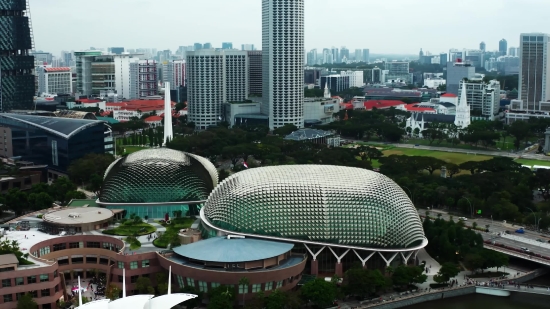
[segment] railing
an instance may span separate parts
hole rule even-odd
[[[519,258],[526,259],[538,262],[545,265],[549,265],[550,267],[550,260],[538,257],[533,255],[521,253],[511,250],[502,247],[484,243],[484,247],[489,249],[517,257]]]

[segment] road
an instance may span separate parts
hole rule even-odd
[[[511,247],[519,249],[523,247],[526,248],[535,253],[550,257],[550,248],[546,248],[539,245],[501,237],[497,236],[498,233],[504,233],[504,231],[515,231],[519,227],[511,224],[484,218],[476,218],[472,219],[468,218],[468,220],[464,223],[468,226],[472,226],[473,222],[476,222],[478,227],[484,228],[489,224],[489,233],[480,233],[484,240],[491,240],[498,244],[502,244]],[[535,232],[536,231],[525,230],[524,234],[512,233],[518,237],[523,237],[528,240],[535,241],[536,243],[536,239],[542,239],[546,241],[547,244],[550,239],[550,236]],[[441,213],[441,218],[448,221],[452,215],[440,210],[428,210],[430,213],[430,217],[436,217]],[[425,216],[427,210],[420,210],[418,214]],[[453,220],[457,221],[458,217],[453,215]]]

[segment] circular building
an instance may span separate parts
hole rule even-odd
[[[107,227],[114,214],[112,210],[96,207],[82,207],[80,208],[68,208],[51,212],[44,214],[42,218],[44,231],[49,233],[56,234],[64,231],[69,234],[101,229]]]
[[[113,162],[105,172],[104,183],[97,204],[110,209],[122,209],[141,217],[162,218],[167,214],[172,215],[174,211],[182,211],[182,215],[186,215],[189,211],[193,214],[198,214],[198,209],[206,199],[217,183],[218,179],[216,168],[208,159],[192,154],[165,148],[138,151],[123,157]]]
[[[404,191],[394,182],[384,175],[364,169],[337,166],[317,165],[292,165],[250,169],[230,176],[225,180],[212,192],[201,211],[202,227],[206,235],[232,234],[301,244],[312,256],[315,262],[318,253],[316,248],[329,248],[338,265],[350,250],[354,251],[364,266],[371,256],[365,260],[364,251],[374,252],[389,266],[397,257],[406,263],[412,255],[427,245],[420,218],[414,206]]]

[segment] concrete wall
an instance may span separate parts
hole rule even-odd
[[[412,297],[387,303],[382,303],[378,305],[374,305],[371,307],[375,307],[378,309],[392,309],[405,307],[425,302],[454,297],[466,295],[470,294],[474,294],[476,290],[476,286],[468,286],[455,289],[420,295],[415,297]],[[364,302],[363,306],[368,306],[368,304]]]

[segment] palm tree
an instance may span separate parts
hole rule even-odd
[[[243,287],[243,308],[245,305],[245,295],[246,295],[248,291],[248,287],[250,283],[249,279],[247,277],[243,277],[241,278],[240,278],[238,283],[239,285],[239,291],[241,286],[244,286],[246,287],[246,289]]]

